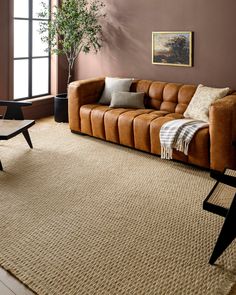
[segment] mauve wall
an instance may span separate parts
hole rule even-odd
[[[235,18],[236,6],[236,0],[117,0],[104,0],[106,4],[107,18],[104,27],[105,42],[100,53],[96,55],[90,54],[85,56],[81,53],[76,69],[76,79],[82,79],[99,76],[112,76],[131,77],[174,82],[193,83],[193,84],[202,83],[211,86],[229,86],[236,89],[236,22]],[[194,31],[194,67],[190,68],[175,67],[171,66],[152,65],[151,60],[151,53],[152,31]]]
[[[0,99],[8,99],[10,94],[9,91],[9,86],[10,82],[9,79],[9,57],[10,53],[9,40],[10,29],[9,24],[9,18],[10,2],[7,0],[0,0]]]

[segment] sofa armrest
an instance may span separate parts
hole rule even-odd
[[[211,105],[209,117],[210,119],[210,167],[211,169],[223,172],[225,168],[236,169],[236,149],[233,143],[236,139],[236,93],[227,96],[222,99],[217,100],[216,102]]]
[[[79,132],[81,131],[80,120],[80,108],[82,105],[89,104],[97,103],[101,95],[104,88],[105,82],[105,78],[97,78],[93,79],[83,80],[73,82],[69,84],[68,91],[68,101],[69,121],[70,129],[73,131]]]

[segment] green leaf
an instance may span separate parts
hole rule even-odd
[[[39,31],[41,35],[41,40],[49,45],[48,50],[53,54],[62,55],[66,55],[69,68],[68,81],[69,83],[70,74],[74,64],[80,52],[89,53],[92,49],[96,52],[101,48],[102,42],[102,27],[100,23],[101,19],[105,18],[106,16],[104,12],[105,4],[100,0],[63,0],[61,6],[54,6],[49,22],[41,21]],[[42,2],[41,4],[42,9],[38,16],[41,18],[48,18],[50,11],[49,7]]]

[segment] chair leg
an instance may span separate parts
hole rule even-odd
[[[209,262],[212,266],[215,262],[221,255],[232,242],[236,237],[236,226],[235,228],[236,220],[236,193],[233,200],[226,217],[224,223],[217,241],[211,257]]]
[[[3,171],[3,167],[0,159],[0,171]]]
[[[22,132],[27,142],[31,149],[33,148],[33,147],[30,136],[28,130],[26,130]]]

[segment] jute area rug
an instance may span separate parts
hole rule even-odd
[[[0,173],[0,265],[10,272],[36,293],[40,295],[124,295],[128,294],[183,295],[224,295],[229,293],[236,276],[236,246],[234,242],[218,261],[217,266],[209,266],[208,261],[223,221],[219,216],[203,211],[202,202],[215,182],[209,178],[209,173],[183,164],[162,160],[157,157],[92,138],[73,134],[69,130],[67,124],[58,124],[50,120],[42,120],[30,129],[34,149],[30,150],[21,134],[10,141],[0,143],[1,158],[5,171]]]

